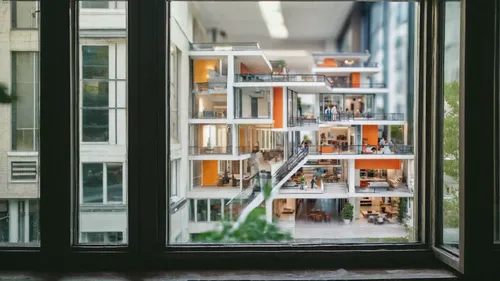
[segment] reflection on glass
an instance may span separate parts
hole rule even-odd
[[[459,72],[460,50],[460,2],[446,2],[444,6],[445,10],[444,49],[444,63],[443,67],[444,83],[443,87],[444,103],[443,146],[444,158],[443,167],[444,172],[443,179],[443,243],[452,247],[458,247],[459,239],[459,144],[460,135],[459,132]]]
[[[234,243],[298,242],[355,243],[395,243],[416,241],[415,231],[417,207],[413,201],[419,190],[414,185],[415,172],[412,128],[415,94],[409,85],[412,79],[418,79],[410,70],[415,69],[413,54],[416,34],[409,34],[416,26],[416,3],[357,3],[366,9],[364,15],[354,16],[347,22],[333,22],[329,25],[347,26],[346,31],[336,35],[344,49],[335,54],[325,53],[312,57],[301,52],[278,52],[280,47],[254,36],[256,31],[268,35],[268,30],[256,26],[250,31],[243,29],[225,34],[225,30],[238,23],[208,17],[206,21],[196,18],[202,11],[244,7],[237,3],[232,4],[200,1],[198,7],[171,5],[172,9],[189,9],[189,13],[170,11],[170,49],[164,49],[170,59],[167,67],[170,84],[165,87],[170,95],[168,116],[170,151],[170,190],[169,243],[207,242]],[[302,15],[298,23],[320,31],[324,26],[315,21],[318,15],[299,8],[285,1],[280,4],[283,8]],[[204,39],[203,24],[211,20],[219,22],[219,28]],[[252,49],[237,48],[229,42],[241,41],[242,37],[247,42],[254,42]],[[289,50],[303,50],[304,45],[291,40],[284,40]],[[297,30],[290,30],[289,38],[304,38],[311,34],[299,34]],[[338,10],[344,3],[329,2],[330,10]],[[189,30],[180,23],[193,21],[197,23]],[[220,224],[229,225],[229,234],[220,232]],[[344,160],[332,159],[331,154],[347,155]],[[192,42],[208,42],[201,48]]]
[[[127,1],[80,1],[79,12],[79,51],[80,65],[78,70],[80,77],[80,144],[81,174],[79,220],[79,242],[87,244],[128,244],[127,205],[127,95]]]

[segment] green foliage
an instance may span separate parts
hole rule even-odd
[[[444,99],[446,104],[445,109],[443,140],[443,147],[445,160],[443,168],[445,174],[453,178],[457,183],[459,179],[459,160],[460,156],[459,151],[459,141],[460,137],[459,126],[459,81],[455,81],[444,85]],[[452,198],[447,198],[443,200],[443,213],[444,219],[443,223],[445,228],[458,228],[459,224],[459,198],[456,190],[451,187]],[[445,186],[446,189],[450,189],[450,186]]]
[[[17,97],[14,95],[9,95],[7,86],[3,83],[0,83],[0,104],[9,104],[17,100]]]
[[[342,210],[342,218],[345,220],[352,220],[353,218],[353,209],[354,209],[353,205],[348,202],[344,205],[344,206]]]
[[[391,135],[391,139],[393,140],[397,140],[402,142],[404,141],[403,126],[391,125],[390,127]]]
[[[272,190],[272,186],[269,182],[265,184],[263,190],[263,195],[265,200],[268,200],[270,198]]]
[[[267,223],[265,216],[265,208],[255,208],[247,218],[238,228],[234,229],[232,223],[226,221],[222,222],[222,229],[219,231],[212,231],[203,233],[197,236],[193,242],[216,243],[250,243],[277,242],[288,241],[292,239],[291,235],[287,232],[283,232],[275,225]]]
[[[457,193],[454,193],[451,198],[445,198],[443,201],[443,214],[444,218],[443,223],[444,228],[458,228],[459,226],[459,198]]]
[[[402,197],[399,199],[398,212],[398,220],[401,224],[402,223],[405,221],[407,213],[406,214],[407,208],[407,198]]]
[[[452,177],[457,181],[459,177],[459,141],[460,137],[459,128],[459,85],[458,81],[445,84],[444,89],[445,111],[443,139],[444,144],[444,155],[448,160],[444,160],[444,173],[447,175]]]

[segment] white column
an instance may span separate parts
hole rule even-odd
[[[270,116],[269,118],[274,120],[274,110],[273,112],[274,106],[273,107],[274,101],[274,89],[272,86],[270,89],[270,95],[269,97],[270,101],[269,106],[270,104],[269,112]]]
[[[405,145],[408,144],[408,127],[406,123],[405,124],[403,127],[404,137],[404,143]]]
[[[9,242],[13,243],[18,242],[18,238],[19,236],[18,231],[19,227],[18,222],[19,222],[18,201],[16,200],[9,200]]]
[[[240,186],[240,191],[242,191],[243,187],[243,160],[239,160],[240,172],[240,182],[239,180]]]
[[[351,127],[348,127],[347,137],[348,145],[349,147],[351,145],[350,141],[351,131]]]
[[[228,123],[232,123],[234,119],[234,87],[233,89],[235,71],[234,70],[234,55],[230,54],[229,56],[228,54],[228,58],[227,85],[227,117]]]
[[[25,224],[24,231],[24,238],[26,243],[29,242],[30,239],[29,234],[30,227],[29,220],[29,200],[25,200],[25,205],[24,222],[24,226]]]
[[[348,180],[349,194],[354,194],[355,192],[355,185],[356,187],[355,181],[355,177],[357,171],[357,173],[359,178],[359,170],[355,170],[355,160],[353,159],[348,159]]]
[[[271,199],[269,199],[265,201],[266,207],[266,219],[268,223],[272,223],[273,215],[273,199],[269,198]]]
[[[288,126],[288,108],[287,91],[287,87],[283,87],[282,95],[283,119],[283,128],[287,128]]]
[[[239,145],[239,129],[237,125],[233,124],[231,125],[230,125],[232,129],[232,151],[233,149],[232,153],[233,155],[237,155],[237,148]]]

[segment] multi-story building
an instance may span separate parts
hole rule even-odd
[[[295,226],[309,220],[336,221],[347,201],[354,206],[355,219],[370,221],[375,217],[383,222],[400,217],[400,202],[405,201],[403,208],[411,227],[413,188],[413,147],[407,144],[406,131],[407,122],[404,113],[392,113],[375,106],[376,97],[390,93],[384,83],[372,83],[368,77],[382,70],[376,63],[366,63],[370,56],[366,53],[344,54],[311,54],[316,63],[310,74],[301,75],[281,73],[265,74],[274,71],[264,53],[256,45],[216,44],[194,44],[190,56],[193,61],[192,97],[189,124],[190,144],[191,188],[187,195],[190,200],[190,233],[195,234],[213,229],[222,218],[243,220],[252,210],[264,204],[264,198],[252,180],[264,171],[272,176],[272,198],[266,201],[266,217],[269,222],[276,221],[296,234]],[[398,133],[385,141],[382,132],[385,126],[395,126]],[[320,239],[324,232],[316,235],[295,235],[296,239],[311,237]],[[311,189],[311,179],[316,178],[316,187]],[[299,148],[302,142],[308,142],[308,148]],[[313,209],[321,209],[318,215]]]

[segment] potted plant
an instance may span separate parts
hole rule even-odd
[[[9,104],[16,100],[16,96],[12,95],[9,95],[8,92],[6,84],[2,83],[0,83],[0,104]]]
[[[353,205],[348,202],[344,205],[344,206],[342,210],[342,217],[345,224],[349,224],[352,221],[353,217]]]

